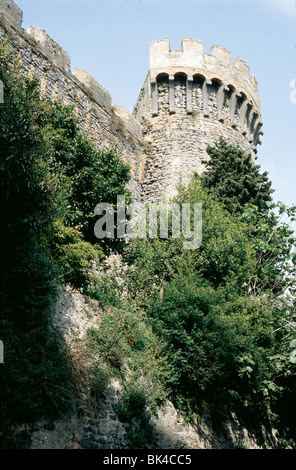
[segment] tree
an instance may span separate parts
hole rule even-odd
[[[100,202],[106,202],[115,206],[117,202],[117,195],[125,195],[127,203],[131,201],[131,193],[127,190],[126,185],[130,178],[130,167],[122,161],[115,147],[98,151],[86,135],[81,132],[73,106],[62,106],[60,102],[48,103],[45,134],[46,143],[51,153],[50,169],[52,173],[60,174],[63,179],[62,183],[67,187],[67,196],[66,209],[63,219],[65,225],[77,228],[81,231],[86,241],[93,243],[100,243],[94,236],[94,226],[95,222],[94,209]],[[102,246],[107,247],[104,241]]]
[[[249,154],[227,142],[224,138],[221,138],[214,146],[208,146],[207,149],[210,159],[203,159],[207,171],[201,177],[201,181],[203,186],[211,190],[219,201],[223,203],[227,210],[232,213],[237,213],[241,214],[246,203],[252,204],[258,207],[260,212],[267,210],[267,202],[270,202],[273,191],[267,172],[260,173],[260,166],[253,163]]]
[[[268,210],[262,215],[257,207],[248,203],[242,215],[242,220],[246,223],[250,242],[253,248],[256,252],[257,262],[248,287],[250,295],[267,294],[273,294],[278,297],[282,296],[287,293],[295,295],[296,291],[296,254],[295,250],[296,242],[296,238],[294,230],[290,224],[296,220],[296,205],[289,207],[280,202],[276,203],[272,202],[267,204]]]
[[[166,344],[172,370],[170,378],[170,399],[190,417],[204,406],[213,412],[212,418],[225,421],[233,412],[245,426],[260,435],[262,423],[268,426],[277,425],[287,437],[295,439],[295,435],[284,404],[284,396],[291,402],[295,387],[295,364],[289,363],[289,343],[294,336],[289,324],[294,318],[292,301],[281,300],[271,289],[272,276],[277,283],[284,274],[282,269],[270,274],[270,284],[256,295],[248,289],[258,269],[257,245],[249,238],[249,222],[245,213],[243,221],[239,214],[230,214],[216,198],[214,193],[203,187],[198,178],[193,178],[187,187],[180,187],[174,203],[202,203],[202,244],[197,250],[184,250],[182,238],[178,239],[134,239],[127,245],[124,259],[131,264],[126,273],[127,292],[146,314],[156,336]],[[285,242],[282,247],[278,247],[278,255],[284,253]],[[292,238],[286,247],[291,248]]]

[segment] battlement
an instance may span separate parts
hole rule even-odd
[[[63,68],[70,73],[70,57],[68,53],[58,44],[43,30],[39,28],[30,25],[27,29],[27,33],[33,38],[37,41],[41,48],[47,56],[51,58],[57,65]]]
[[[8,23],[10,27],[18,37],[25,41],[32,46],[32,50],[37,51],[43,56],[45,60],[49,61],[59,68],[63,74],[73,81],[80,84],[82,87],[94,101],[107,110],[111,112],[111,96],[92,76],[83,70],[75,69],[71,74],[71,63],[69,54],[43,30],[34,26],[28,26],[27,31],[21,28],[22,18],[23,14],[21,9],[11,0],[0,0],[0,14],[4,18],[4,22]],[[44,77],[40,75],[41,83]],[[41,70],[38,64],[36,69]],[[42,88],[48,88],[45,84]],[[40,64],[40,57],[37,62]],[[47,64],[46,68],[50,68]],[[23,55],[21,51],[21,56]]]
[[[87,72],[83,70],[78,69],[74,69],[73,72],[74,77],[78,79],[80,83],[83,83],[86,87],[90,96],[98,103],[100,103],[106,110],[111,110],[111,101],[112,103],[111,97],[108,91],[104,88]]]
[[[257,110],[260,108],[260,102],[257,82],[254,76],[250,74],[250,70],[247,64],[239,56],[231,64],[231,57],[230,52],[226,49],[217,45],[213,45],[209,54],[204,53],[203,41],[198,39],[182,38],[182,50],[171,50],[169,38],[162,39],[150,42],[150,76],[152,80],[156,79],[160,74],[165,74],[173,76],[177,73],[185,73],[189,78],[199,73],[211,80],[216,78],[227,85],[232,85],[237,91],[244,92],[249,99],[252,100]]]
[[[22,22],[23,13],[21,9],[11,0],[0,0],[0,14],[2,14],[12,23],[18,26],[21,26]]]
[[[53,101],[59,101],[64,105],[70,105],[74,108],[81,130],[87,134],[99,151],[116,145],[123,160],[131,166],[131,179],[129,186],[136,201],[141,199],[141,181],[144,168],[142,161],[145,153],[142,143],[142,129],[140,123],[127,111],[120,107],[112,105],[112,99],[107,90],[94,79],[88,72],[78,69],[71,70],[71,63],[69,54],[42,29],[34,26],[29,26],[26,32],[22,27],[22,10],[11,0],[0,0],[0,39],[7,38],[16,58],[20,59],[23,74],[37,77],[40,94],[43,98]]]
[[[171,50],[169,38],[150,42],[150,70],[143,86],[134,110],[134,114],[140,122],[149,112],[152,118],[161,118],[170,116],[170,122],[173,126],[174,115],[182,116],[186,122],[191,115],[191,122],[196,121],[197,125],[211,127],[219,125],[221,134],[225,134],[229,131],[239,139],[241,145],[246,145],[255,159],[257,145],[261,143],[260,139],[262,124],[258,86],[255,77],[251,75],[248,65],[238,56],[231,64],[231,56],[228,50],[217,45],[213,45],[209,54],[204,53],[203,40],[183,38],[181,50]],[[219,132],[215,128],[215,133]]]

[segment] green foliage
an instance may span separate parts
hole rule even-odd
[[[131,298],[138,303],[146,313],[156,336],[166,344],[171,366],[170,383],[170,398],[189,418],[203,406],[212,414],[212,419],[223,421],[234,412],[245,425],[261,437],[260,426],[283,423],[283,412],[279,413],[278,404],[283,403],[282,396],[291,397],[293,375],[295,371],[295,365],[289,362],[288,339],[293,333],[289,324],[293,318],[293,308],[267,286],[263,296],[254,297],[249,287],[258,269],[257,239],[251,241],[246,213],[242,222],[241,217],[232,215],[216,199],[214,194],[203,187],[197,178],[193,178],[187,188],[180,187],[176,202],[202,203],[202,244],[198,250],[184,250],[183,239],[135,239],[125,248],[124,259],[131,265],[126,273],[127,290]],[[292,247],[291,232],[282,229],[283,237],[278,249],[281,254],[285,252],[281,247]],[[286,260],[277,257],[278,280],[290,271],[284,270]],[[283,383],[289,383],[289,393]]]
[[[112,308],[105,313],[101,321],[100,328],[90,328],[87,333],[89,343],[91,350],[99,352],[108,365],[113,368],[115,373],[122,372],[127,365],[130,371],[130,380],[136,383],[139,379],[145,382],[148,389],[150,389],[150,405],[155,412],[157,406],[166,396],[165,384],[168,385],[171,380],[171,369],[168,363],[168,358],[166,352],[167,344],[155,336],[147,319],[129,304],[129,311],[125,310],[125,305],[123,302],[120,309]]]
[[[153,333],[148,321],[138,310],[134,310],[129,303],[129,311],[124,310],[126,306],[123,302],[120,309],[108,309],[102,318],[100,329],[90,328],[87,333],[91,355],[99,354],[102,360],[107,366],[110,376],[122,377],[123,385],[123,394],[116,409],[120,419],[128,424],[128,431],[131,448],[141,448],[154,442],[150,420],[151,413],[156,413],[159,405],[167,398],[173,373],[167,353],[167,344]]]
[[[52,154],[53,159],[51,169],[62,173],[63,184],[67,183],[67,204],[64,223],[80,229],[86,241],[94,243],[99,241],[94,237],[94,225],[95,221],[94,210],[97,204],[104,202],[114,205],[117,203],[117,195],[125,195],[127,202],[130,201],[130,192],[125,188],[130,176],[129,166],[122,161],[117,152],[116,147],[99,152],[84,134],[80,131],[77,119],[74,115],[73,107],[62,106],[59,102],[48,104],[48,112],[50,116],[45,129],[45,135],[46,143]],[[121,244],[115,242],[115,247]]]
[[[92,262],[99,262],[104,256],[102,248],[98,245],[94,245],[85,241],[81,232],[74,228],[65,226],[61,222],[57,221],[54,225],[54,234],[51,243],[51,252],[53,256],[57,261],[63,270],[64,282],[70,284],[75,287],[82,287],[91,277],[89,271],[92,266]]]
[[[67,357],[65,351],[61,348],[61,344],[53,339],[49,340],[47,330],[40,328],[40,323],[30,323],[31,332],[24,332],[16,329],[15,325],[8,320],[0,319],[1,334],[5,347],[5,363],[1,368],[1,422],[16,423],[31,422],[43,416],[58,417],[64,412],[71,408],[71,401],[74,391],[72,380],[71,370],[67,363]],[[39,329],[34,331],[34,327]]]
[[[110,377],[112,373],[108,367],[96,364],[88,371],[90,378],[90,385],[91,397],[96,401],[94,402],[99,403],[104,396],[109,383]]]
[[[267,202],[271,202],[271,195],[273,191],[271,188],[271,182],[269,181],[267,172],[260,173],[260,165],[254,165],[249,154],[247,154],[239,148],[227,143],[225,139],[221,137],[219,141],[213,146],[207,146],[207,152],[211,160],[203,160],[207,170],[202,176],[201,179],[203,186],[211,190],[219,201],[223,203],[228,211],[232,213],[242,213],[244,207],[247,202],[258,207],[259,211],[264,211],[267,207]]]
[[[94,239],[93,231],[95,222],[94,209],[99,202],[115,203],[117,194],[125,194],[125,185],[129,178],[129,167],[122,162],[115,148],[98,152],[81,132],[72,107],[63,106],[58,102],[52,103],[40,98],[38,81],[23,74],[4,40],[0,45],[0,78],[4,85],[4,103],[0,105],[0,198],[2,242],[0,248],[0,292],[1,298],[0,329],[5,351],[5,363],[1,368],[1,418],[7,420],[12,419],[29,420],[47,413],[52,416],[69,407],[73,385],[70,367],[62,347],[56,347],[50,327],[50,308],[56,297],[58,286],[64,282],[76,287],[82,287],[89,281],[92,262],[100,262],[109,248],[106,243]]]
[[[110,306],[119,307],[121,304],[120,296],[121,292],[120,286],[117,284],[116,279],[113,274],[103,272],[103,275],[97,276],[95,275],[89,276],[84,285],[84,294],[96,300],[103,306]]]
[[[90,345],[97,348],[104,359],[112,368],[120,370],[122,366],[128,351],[128,346],[120,322],[120,317],[114,317],[114,315],[105,315],[102,322],[100,329],[90,328],[87,333],[90,341]]]
[[[37,415],[48,413],[53,415],[70,404],[68,399],[70,391],[69,374],[62,350],[50,340],[48,319],[50,306],[55,297],[58,283],[62,282],[61,272],[57,264],[50,256],[48,245],[43,243],[45,232],[49,230],[56,214],[60,211],[58,192],[58,181],[56,175],[50,173],[49,166],[50,155],[47,154],[40,131],[39,116],[43,117],[44,109],[39,99],[35,81],[21,76],[17,64],[9,66],[10,58],[5,45],[0,49],[0,78],[4,83],[5,103],[0,106],[0,192],[2,241],[0,249],[1,260],[0,277],[1,311],[0,317],[1,337],[5,351],[5,363],[1,368],[1,420],[10,420],[34,419]]]
[[[155,433],[151,423],[148,408],[147,391],[142,387],[138,385],[128,383],[125,388],[123,395],[119,403],[116,407],[116,410],[121,421],[128,424],[129,447],[133,449],[140,449],[156,443]]]
[[[216,286],[227,283],[235,289],[243,289],[243,282],[253,271],[255,264],[255,253],[249,243],[245,225],[236,217],[229,214],[213,197],[206,189],[202,188],[198,180],[194,178],[187,188],[179,187],[179,195],[174,201],[180,203],[190,203],[192,208],[194,203],[202,203],[202,243],[200,248],[195,250],[187,250],[183,248],[184,238],[175,239],[171,238],[165,239],[134,239],[127,245],[123,254],[125,261],[131,266],[128,271],[129,289],[139,297],[144,295],[143,304],[150,297],[154,290],[161,291],[163,283],[170,281],[175,274],[182,274],[189,267],[203,275],[206,279]]]
[[[193,273],[188,272],[186,277],[178,276],[165,286],[162,303],[157,297],[148,305],[148,314],[152,319],[155,331],[170,347],[170,360],[175,372],[175,382],[172,387],[174,399],[180,407],[187,399],[191,409],[197,411],[198,403],[206,402],[214,411],[215,420],[231,410],[239,412],[240,417],[248,418],[249,414],[260,416],[260,423],[264,423],[266,416],[270,416],[270,402],[278,388],[272,379],[273,366],[268,357],[270,353],[271,331],[270,321],[272,317],[268,309],[263,309],[261,304],[245,296],[230,295],[227,289],[213,289],[209,284]]]

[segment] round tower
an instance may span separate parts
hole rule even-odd
[[[176,185],[180,182],[187,183],[192,170],[201,173],[204,169],[200,159],[208,157],[206,150],[208,145],[212,145],[222,136],[229,142],[249,153],[255,163],[257,148],[260,141],[262,125],[258,87],[255,77],[250,74],[249,66],[239,57],[231,63],[230,52],[214,44],[209,54],[204,53],[202,40],[183,38],[181,50],[171,51],[169,38],[150,42],[150,68],[134,110],[135,117],[142,123],[144,136],[150,148],[148,154],[143,182],[143,202],[158,201],[172,197],[176,191]]]

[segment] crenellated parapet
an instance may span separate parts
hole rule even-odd
[[[215,44],[211,49],[210,54],[205,54],[202,40],[183,38],[182,43],[182,50],[171,51],[170,47],[169,38],[150,42],[150,68],[149,73],[137,103],[134,114],[140,121],[145,113],[145,109],[149,108],[152,116],[162,115],[167,113],[171,115],[182,110],[189,115],[194,115],[196,119],[215,119],[240,133],[251,145],[251,151],[257,154],[257,145],[261,143],[262,124],[258,86],[255,77],[251,75],[248,65],[240,58],[235,59],[232,64],[229,51]],[[182,88],[182,97],[178,96]]]
[[[58,66],[64,69],[68,72],[70,72],[70,57],[68,53],[58,44],[43,30],[37,27],[29,26],[27,29],[27,33],[37,42],[42,50],[46,56],[50,57]]]
[[[253,101],[255,107],[260,108],[259,94],[257,82],[254,76],[250,74],[250,70],[247,64],[240,58],[236,58],[231,64],[231,57],[229,51],[217,45],[213,45],[209,54],[204,53],[203,40],[183,38],[182,43],[182,49],[174,51],[170,50],[170,43],[168,38],[159,40],[150,43],[150,74],[151,80],[155,79],[162,73],[169,75],[173,75],[184,72],[188,77],[192,77],[196,74],[203,73],[207,79],[220,79],[222,82],[227,81],[236,88],[242,88],[247,97]]]
[[[240,57],[231,62],[230,51],[214,44],[209,54],[205,54],[202,40],[183,38],[181,50],[171,50],[169,39],[162,39],[150,43],[150,68],[134,109],[134,115],[143,125],[143,132],[151,147],[143,188],[144,199],[152,201],[157,193],[158,199],[174,196],[176,185],[180,182],[186,183],[192,170],[201,174],[205,169],[202,160],[209,157],[206,151],[208,145],[213,145],[220,137],[224,137],[228,142],[243,149],[256,162],[257,145],[261,143],[260,138],[263,133],[258,86],[255,77],[251,75],[247,65]]]

